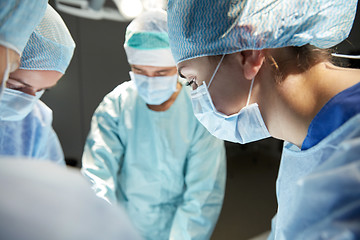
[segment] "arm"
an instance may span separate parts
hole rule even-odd
[[[99,106],[92,117],[91,128],[86,141],[82,161],[82,173],[90,180],[97,195],[110,203],[114,204],[117,202],[116,193],[117,174],[119,170],[123,153],[123,145],[117,132],[119,115],[119,108],[116,101],[107,96]]]
[[[178,208],[174,217],[169,239],[173,240],[178,239],[209,239],[214,228],[221,210],[224,196],[226,176],[226,162],[225,149],[223,141],[217,139],[208,133],[206,129],[199,124],[196,135],[192,141],[192,146],[188,154],[187,163],[185,169],[185,191],[183,195],[183,202]]]
[[[47,135],[46,137],[44,136],[43,140],[47,142],[42,142],[42,144],[39,144],[40,148],[39,159],[43,159],[52,161],[58,165],[65,166],[65,162],[64,155],[60,142],[52,126],[48,126],[46,130]]]

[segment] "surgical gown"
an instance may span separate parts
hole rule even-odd
[[[291,143],[285,142],[277,182],[278,211],[272,222],[272,232],[268,239],[278,239],[282,240],[289,239],[295,240],[300,239],[312,240],[325,239],[348,240],[360,239],[360,105],[360,83],[342,92],[329,101],[317,115],[311,123],[308,134],[313,136],[305,139],[304,143],[314,143],[303,151]],[[318,139],[323,136],[321,140]]]
[[[4,120],[0,121],[0,155],[6,156],[34,158],[51,161],[61,165],[65,165],[64,154],[59,140],[52,126],[52,110],[41,101],[39,99],[35,104],[33,109],[23,120],[17,121],[6,121]]]
[[[112,203],[118,202],[124,206],[135,226],[145,239],[159,240],[164,239],[209,239],[221,210],[224,194],[226,174],[226,161],[225,150],[223,141],[214,138],[196,119],[193,113],[190,97],[190,88],[183,86],[173,105],[167,111],[159,112],[150,110],[138,95],[134,84],[131,80],[120,85],[107,95],[94,113],[82,160],[83,165],[82,171],[92,182],[97,195]]]

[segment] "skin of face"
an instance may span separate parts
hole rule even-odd
[[[144,75],[149,77],[168,76],[172,76],[176,74],[177,74],[177,70],[176,66],[170,67],[161,67],[155,66],[137,65],[131,65],[131,70],[136,74]]]
[[[4,47],[5,46],[0,46],[0,84],[2,84],[3,79],[6,68],[8,63],[7,60],[7,53],[10,66],[10,72],[12,72],[16,70],[19,66],[20,61],[20,57],[18,53],[17,54],[14,50]]]
[[[48,89],[56,85],[58,81],[63,75],[62,73],[56,71],[50,70],[33,70],[19,69],[14,72],[10,74],[9,79],[7,82],[7,86],[8,88],[24,92],[24,93],[35,96],[36,92],[43,90]]]
[[[267,49],[263,50],[250,50],[226,55],[209,89],[210,94],[215,107],[219,111],[227,115],[235,113],[245,106],[250,86],[250,80],[255,79],[249,103],[257,102],[262,116],[271,135],[276,138],[288,141],[300,147],[306,136],[310,124],[316,115],[329,100],[340,92],[360,82],[360,70],[336,67],[328,61],[317,63],[304,72],[295,71],[285,76],[283,80],[277,82],[270,66],[264,59],[286,53],[283,58],[287,60],[287,49]],[[215,57],[201,57],[181,62],[177,65],[180,76],[186,78],[188,82],[195,78],[196,82],[194,88],[204,83],[208,84],[217,65],[220,60],[219,56]]]
[[[159,67],[155,66],[137,65],[131,65],[131,69],[135,74],[139,74],[144,75],[150,77],[171,76],[172,76],[177,74],[177,70],[176,66],[170,67]],[[159,105],[153,105],[147,104],[147,105],[151,110],[156,111],[165,111],[171,107],[179,93],[181,88],[181,84],[177,83],[177,89],[168,100],[163,103]]]
[[[178,64],[179,75],[189,81],[193,80],[196,82],[192,86],[194,90],[205,82],[207,86],[216,110],[227,115],[231,115],[239,112],[246,104],[247,96],[248,96],[251,82],[244,77],[244,71],[238,64],[241,60],[237,54],[230,54],[225,56],[216,73],[209,88],[209,82],[216,68],[220,61],[221,56],[206,56],[188,60]]]

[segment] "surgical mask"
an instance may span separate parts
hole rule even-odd
[[[136,74],[130,71],[129,73],[132,81],[134,81],[138,91],[138,93],[143,100],[148,104],[153,105],[159,105],[168,100],[171,96],[176,90],[178,76],[176,74],[172,76],[150,77],[144,75]]]
[[[4,93],[0,102],[0,120],[7,121],[19,121],[25,118],[33,109],[35,102],[41,97],[44,92],[44,90],[37,92],[35,96],[30,95],[17,90],[10,89],[5,87]]]
[[[209,83],[209,87],[208,87],[204,81],[203,84],[191,92],[191,96],[194,113],[196,117],[202,125],[204,125],[211,134],[220,139],[232,142],[244,144],[270,137],[270,135],[263,120],[257,102],[249,105],[254,79],[252,80],[247,101],[246,106],[237,113],[229,116],[217,111],[213,103],[208,90],[220,65],[225,55],[223,55]]]

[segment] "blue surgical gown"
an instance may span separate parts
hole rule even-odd
[[[190,97],[190,88],[183,86],[173,105],[167,111],[159,112],[150,110],[142,99],[138,96],[135,85],[131,81],[121,84],[105,97],[93,115],[90,132],[87,139],[82,160],[82,173],[90,179],[97,194],[111,203],[119,203],[124,206],[135,226],[145,239],[159,240],[166,239],[209,239],[221,210],[224,194],[226,174],[226,160],[224,142],[215,138],[198,122],[193,113]]]
[[[34,105],[33,109],[23,120],[17,121],[6,121],[4,120],[0,121],[0,155],[7,156],[32,158],[55,162],[60,165],[65,165],[64,154],[59,140],[52,126],[52,121],[53,117],[51,109],[45,105],[42,101],[38,100]]]
[[[277,181],[277,187],[278,211],[272,222],[272,232],[268,239],[295,239],[317,240],[322,239],[351,240],[360,239],[360,110],[359,106],[360,100],[360,83],[339,94],[329,101],[316,116],[310,126],[307,138],[305,139],[306,149],[301,150],[293,144],[285,142]]]

